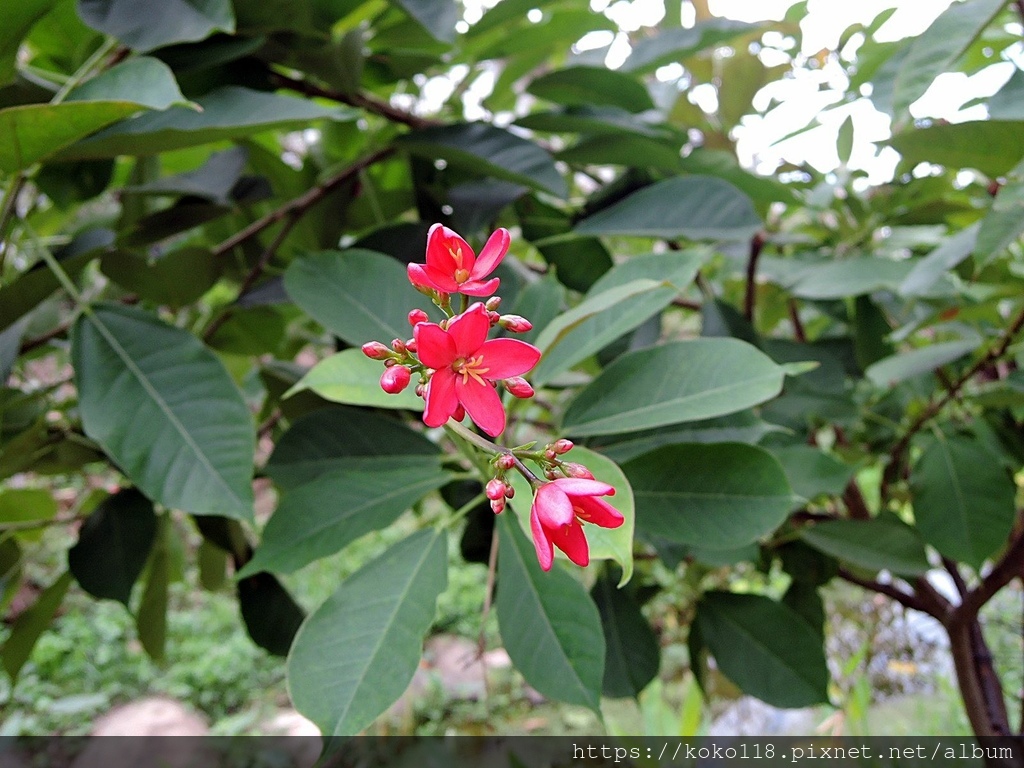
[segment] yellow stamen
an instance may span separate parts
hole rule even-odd
[[[486,383],[483,377],[490,369],[482,366],[483,359],[482,355],[470,359],[460,358],[453,362],[452,368],[456,374],[463,376],[463,385],[467,384],[469,377],[481,385]]]

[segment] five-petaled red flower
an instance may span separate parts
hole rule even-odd
[[[434,369],[425,392],[426,405],[423,420],[430,427],[442,426],[462,405],[473,421],[492,437],[504,431],[506,417],[500,398],[491,382],[519,375],[529,370],[538,362],[541,353],[537,348],[523,341],[504,338],[487,340],[490,323],[487,311],[482,303],[476,303],[465,312],[450,321],[447,330],[434,323],[418,323],[413,332],[421,364]]]
[[[543,570],[550,570],[553,563],[555,545],[564,552],[572,562],[584,567],[589,564],[589,548],[580,520],[605,528],[617,528],[623,524],[624,516],[607,502],[597,497],[614,495],[615,489],[611,485],[591,479],[575,478],[560,478],[540,486],[535,495],[530,516],[531,529],[538,560]]]
[[[500,282],[498,278],[484,280],[498,265],[507,253],[510,241],[509,232],[503,228],[497,229],[490,237],[478,257],[464,239],[454,231],[438,223],[429,229],[426,253],[426,264],[412,263],[408,265],[408,277],[414,285],[446,293],[460,293],[473,296],[489,296],[496,291]]]

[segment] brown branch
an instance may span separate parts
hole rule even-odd
[[[39,336],[31,339],[25,340],[21,345],[19,352],[19,356],[25,354],[45,345],[49,342],[58,337],[67,333],[71,324],[70,322],[64,322],[54,328]]]
[[[791,298],[788,303],[788,307],[789,317],[794,330],[794,336],[797,341],[801,343],[806,343],[807,339],[805,330],[799,316],[799,312],[796,300]]]
[[[698,312],[702,310],[702,303],[680,298],[676,298],[671,302],[673,306],[677,306],[689,310]]]
[[[439,121],[421,117],[396,107],[385,101],[365,93],[347,93],[342,91],[329,89],[308,81],[295,78],[276,72],[271,74],[271,80],[274,85],[298,92],[308,96],[324,98],[368,111],[394,122],[400,123],[414,129],[420,129],[442,125]]]
[[[844,503],[851,518],[857,520],[867,520],[871,519],[871,514],[863,495],[855,479],[851,479],[844,490],[842,497]]]
[[[335,189],[355,176],[364,169],[392,155],[396,150],[392,147],[384,147],[316,185],[301,195],[287,202],[220,243],[213,250],[214,256],[221,256],[276,223],[290,216],[301,216]]]
[[[988,574],[983,578],[978,586],[967,593],[962,602],[953,613],[956,620],[965,620],[976,617],[981,608],[1000,590],[1016,577],[1024,579],[1024,531],[1021,531],[1010,544],[1000,559]]]
[[[953,582],[958,594],[962,600],[968,591],[967,586],[959,569],[956,562],[944,556],[942,560],[943,565]]]
[[[1015,6],[1017,9],[1022,21],[1024,21],[1024,0],[1015,0]],[[1022,713],[1022,726],[1021,731],[1024,732],[1024,713]]]
[[[934,607],[914,593],[908,593],[892,585],[860,577],[844,568],[840,567],[837,574],[845,580],[869,590],[887,596],[908,608],[928,614],[941,621],[943,617],[935,611]]]
[[[748,322],[753,322],[756,297],[756,281],[757,263],[765,243],[764,233],[758,232],[751,239],[746,271],[746,288],[744,298],[744,316]]]

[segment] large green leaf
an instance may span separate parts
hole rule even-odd
[[[106,129],[64,150],[58,157],[62,160],[71,160],[113,157],[123,154],[147,155],[229,139],[236,139],[273,129],[305,128],[314,120],[349,120],[355,113],[338,108],[326,108],[306,100],[230,86],[220,88],[196,99],[199,110],[176,106],[164,112],[145,114]]]
[[[566,183],[558,171],[551,156],[535,143],[497,127],[481,123],[467,123],[428,128],[404,135],[396,141],[412,154],[434,161],[441,159],[480,174],[526,184],[534,188],[547,191],[559,197],[567,195]]]
[[[902,61],[894,82],[893,99],[893,109],[897,119],[897,125],[905,121],[904,115],[912,103],[924,94],[937,76],[950,70],[952,66],[980,35],[1005,5],[1007,0],[969,0],[961,3],[954,3],[938,17],[926,31],[911,42],[908,52]]]
[[[840,496],[856,469],[842,462],[819,449],[809,445],[800,444],[770,449],[772,453],[782,466],[794,492],[806,499],[813,499],[821,495]]]
[[[598,610],[584,588],[567,572],[558,567],[546,573],[541,569],[533,546],[516,522],[506,515],[499,519],[499,543],[498,580],[501,586],[497,593],[496,608],[502,640],[514,664],[530,685],[549,698],[585,706],[598,713],[605,660],[605,642]]]
[[[199,41],[218,31],[232,33],[235,28],[234,12],[230,0],[162,0],[156,3],[146,0],[78,0],[78,13],[82,20],[93,29],[118,38],[121,42],[137,51],[147,51],[176,43]]]
[[[424,401],[416,396],[412,385],[397,395],[388,394],[381,389],[378,381],[384,370],[382,362],[369,359],[358,349],[348,349],[324,359],[316,364],[285,396],[309,389],[327,400],[345,404],[420,411],[424,410]]]
[[[175,105],[188,106],[188,102],[181,92],[171,69],[163,62],[153,57],[139,56],[127,60],[86,81],[69,93],[64,103],[88,101],[128,101],[139,104],[153,110],[165,110]]]
[[[164,660],[167,635],[167,618],[171,562],[170,542],[169,538],[171,534],[170,521],[167,515],[162,515],[159,521],[159,527],[148,562],[145,585],[136,615],[136,626],[140,642],[148,655],[157,662]]]
[[[920,260],[916,262],[899,287],[899,293],[903,296],[917,296],[928,293],[931,288],[949,270],[955,267],[971,255],[978,237],[979,225],[974,224],[955,233]]]
[[[31,655],[33,649],[40,636],[49,626],[57,612],[72,581],[71,572],[65,572],[40,593],[34,604],[18,616],[12,625],[6,640],[0,650],[0,660],[12,683],[16,682],[22,668]]]
[[[0,528],[6,523],[40,522],[40,527],[36,529],[29,528],[17,531],[17,538],[25,542],[37,541],[41,538],[45,527],[45,522],[53,519],[58,511],[57,501],[48,490],[41,488],[10,488],[0,492]],[[6,426],[4,423],[6,414],[0,409],[0,427]]]
[[[358,734],[403,693],[414,675],[422,653],[422,641],[433,620],[436,599],[446,586],[447,555],[446,536],[433,531],[421,531],[397,544],[353,574],[301,626],[288,659],[289,688],[294,705],[304,715],[315,722],[325,737]]]
[[[796,501],[783,469],[772,455],[757,447],[733,443],[717,444],[683,444],[664,447],[629,462],[623,467],[634,493],[638,527],[668,540],[716,550],[735,549],[755,541],[774,530],[785,520]]]
[[[428,492],[444,484],[449,477],[441,469],[436,457],[389,457],[338,459],[333,462],[334,468],[311,481],[287,491],[263,531],[261,544],[254,557],[240,572],[243,577],[264,570],[280,573],[291,572],[315,560],[333,554],[366,533],[388,526]]]
[[[289,489],[308,482],[357,458],[417,458],[430,465],[440,449],[420,433],[410,429],[397,420],[375,412],[341,406],[315,410],[297,419],[278,441],[264,470],[280,488]]]
[[[756,29],[753,25],[729,19],[712,18],[701,22],[692,27],[663,29],[653,36],[643,38],[632,48],[632,52],[623,65],[623,71],[649,71],[662,64],[680,61],[704,50]]]
[[[401,264],[391,257],[368,250],[352,249],[340,252],[324,252],[307,256],[292,263],[285,275],[285,288],[296,304],[326,328],[354,346],[359,346],[368,341],[375,340],[388,344],[393,338],[408,339],[412,332],[407,319],[408,312],[415,307],[426,307],[430,302],[412,287]]]
[[[627,591],[616,588],[615,581],[607,570],[601,574],[590,593],[598,609],[605,638],[606,654],[602,693],[611,697],[636,697],[658,673],[660,662],[660,648],[657,639],[635,600]]]
[[[885,289],[896,290],[914,267],[912,262],[864,256],[824,262],[806,267],[800,271],[790,289],[794,296],[809,299],[832,299],[863,295]]]
[[[586,106],[598,104],[621,108],[633,113],[655,108],[654,104],[645,87],[636,79],[616,71],[601,67],[574,66],[543,74],[530,82],[526,90],[536,97],[567,106]]]
[[[781,391],[784,370],[751,345],[734,339],[715,338],[681,341],[628,353],[618,358],[576,397],[565,414],[563,428],[572,435],[591,435],[632,432],[676,423],[706,419],[743,410],[772,398]]]
[[[954,434],[931,437],[926,440],[923,452],[912,470],[911,479],[915,523],[925,540],[946,557],[967,563],[977,569],[1006,542],[1016,518],[1014,481],[1002,465],[981,442],[967,435]]]
[[[0,85],[5,85],[14,79],[16,71],[16,59],[22,40],[34,24],[52,9],[58,0],[21,0],[5,5],[3,23],[0,27]]]
[[[453,0],[389,0],[394,4],[401,8],[424,27],[436,40],[448,43],[454,42],[456,31],[455,27],[459,19],[460,6]]]
[[[790,608],[760,595],[708,592],[700,599],[694,621],[702,639],[714,657],[719,669],[743,691],[777,707],[804,707],[828,702],[828,672],[821,639],[801,616]]]
[[[749,197],[728,182],[714,177],[693,175],[661,181],[631,194],[624,199],[584,219],[574,230],[580,235],[619,235],[662,238],[685,238],[693,240],[747,240],[762,227],[762,223]]]
[[[127,606],[136,580],[145,566],[157,532],[157,521],[152,502],[135,489],[126,489],[108,497],[94,510],[81,527],[77,543],[68,551],[68,567],[80,586],[95,597],[114,599]]]
[[[957,341],[941,342],[899,353],[882,359],[868,367],[865,372],[866,377],[879,387],[891,387],[900,382],[935,370],[968,354],[980,345],[981,339],[977,337]]]
[[[100,305],[81,315],[75,325],[72,338],[72,356],[85,432],[102,446],[113,461],[149,498],[164,505],[197,514],[216,514],[251,520],[253,500],[251,481],[255,442],[253,420],[243,398],[219,360],[190,333],[165,324],[146,312],[126,306]]]
[[[990,210],[982,220],[978,230],[976,247],[974,253],[975,257],[982,265],[1018,240],[1024,232],[1024,161],[1009,171],[1007,181],[998,192]]]
[[[240,611],[248,633],[253,642],[273,655],[284,657],[288,654],[296,634],[305,617],[305,613],[301,607],[275,577],[267,573],[260,573],[251,577],[238,579],[238,598]]]
[[[954,168],[975,168],[990,176],[998,176],[1006,173],[1024,157],[1024,121],[998,121],[986,120],[951,124],[938,124],[924,128],[908,130],[892,137],[890,143],[902,155],[905,162],[912,165],[922,162],[934,163]]]
[[[827,521],[803,528],[800,533],[802,539],[817,549],[859,567],[873,571],[886,570],[898,574],[910,576],[922,575],[930,569],[923,542],[918,532],[893,516],[868,520],[837,520]]]

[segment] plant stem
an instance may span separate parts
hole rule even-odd
[[[114,38],[108,37],[71,77],[67,79],[50,102],[51,105],[61,104],[71,91],[81,83],[104,57],[116,46],[117,42]]]
[[[756,281],[757,263],[765,243],[764,235],[758,231],[751,239],[746,271],[746,286],[744,298],[744,317],[749,322],[753,322],[756,297]]]
[[[507,454],[512,456],[515,468],[529,481],[532,487],[536,488],[544,482],[524,465],[521,460],[510,451],[473,432],[451,418],[444,426],[446,430],[458,436],[483,451],[492,455]]]
[[[81,293],[73,281],[49,250],[48,248],[43,247],[39,249],[42,258],[46,263],[48,267],[68,294],[72,297],[76,304],[84,310],[86,310],[87,306]]]

